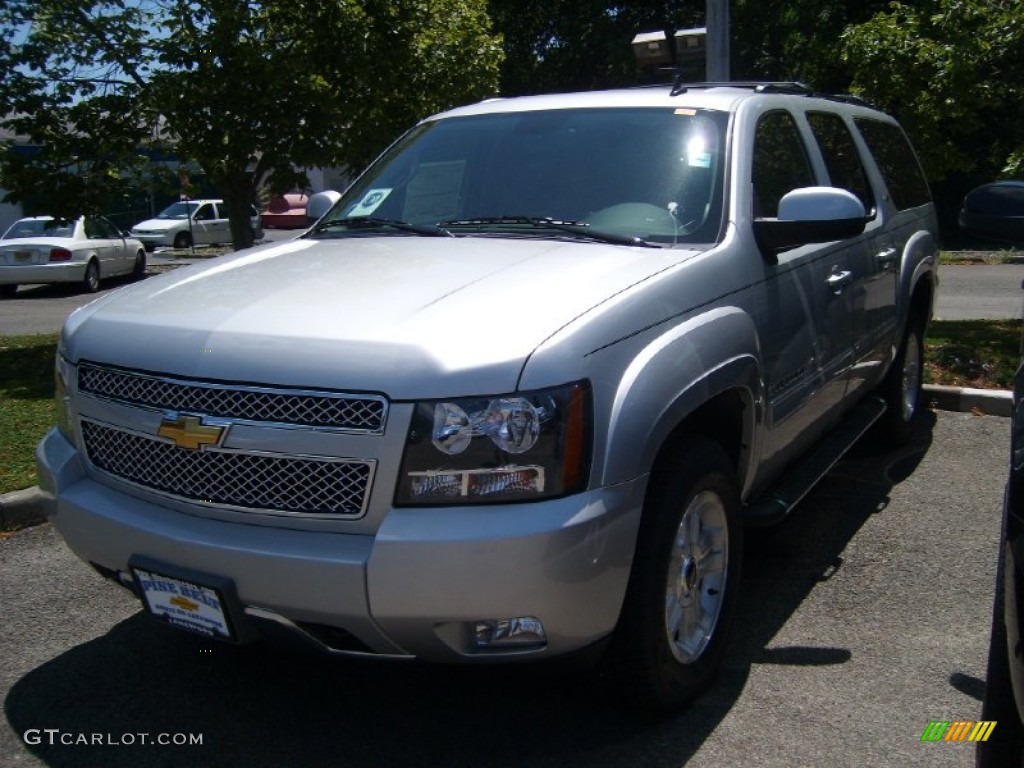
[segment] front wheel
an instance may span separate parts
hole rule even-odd
[[[0,286],[0,297],[7,298],[12,298],[16,295],[18,288],[18,284],[5,284]]]
[[[180,232],[174,237],[173,244],[173,248],[179,250],[187,249],[191,246],[192,240],[190,234],[187,232]]]
[[[676,709],[700,693],[712,679],[723,657],[738,592],[742,552],[742,526],[739,520],[740,503],[734,468],[722,448],[707,438],[691,437],[668,460],[662,461],[652,474],[623,610],[609,651],[608,668],[621,696],[631,705],[662,711]]]

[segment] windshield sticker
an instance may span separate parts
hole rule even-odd
[[[418,222],[424,221],[431,222],[457,218],[461,215],[460,208],[461,193],[466,164],[464,160],[425,163],[421,164],[407,186],[405,207],[403,213],[404,220]]]
[[[697,110],[688,108],[679,108],[674,110],[674,115],[693,116],[697,114]]]
[[[689,140],[686,147],[686,162],[689,167],[702,168],[711,168],[711,154],[708,150],[707,143],[704,136],[698,134]]]
[[[370,189],[355,207],[348,212],[347,216],[352,217],[369,216],[381,205],[388,196],[392,190],[391,188]]]

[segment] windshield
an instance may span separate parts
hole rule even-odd
[[[350,234],[364,234],[371,223],[400,223],[420,227],[441,226],[456,236],[493,233],[561,237],[574,225],[583,231],[664,244],[716,242],[721,228],[726,114],[694,109],[634,108],[607,108],[534,111],[448,118],[422,124],[397,143],[354,184],[323,220],[322,236],[337,236],[336,222]],[[345,219],[369,219],[360,226],[345,227]]]
[[[74,222],[60,219],[25,219],[16,222],[6,231],[1,239],[12,239],[38,236],[53,237],[72,237],[73,233]]]
[[[177,202],[172,204],[159,213],[156,218],[159,219],[184,219],[188,218],[189,214],[196,209],[199,203],[188,201],[190,202]]]

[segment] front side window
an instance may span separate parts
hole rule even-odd
[[[210,204],[204,204],[199,208],[194,217],[194,220],[199,221],[206,221],[216,219],[216,213],[213,206]]]
[[[807,117],[815,138],[822,153],[832,186],[847,190],[856,195],[863,205],[866,212],[871,212],[874,208],[874,197],[855,143],[851,134],[843,120],[838,114],[822,112],[810,112]]]
[[[814,177],[801,136],[794,119],[790,113],[782,110],[768,113],[761,117],[755,132],[752,174],[755,217],[777,218],[780,199],[787,193],[795,189],[814,185]]]
[[[367,225],[385,220],[420,227],[441,226],[457,236],[476,234],[539,237],[564,237],[566,232],[545,231],[544,221],[573,226],[580,231],[638,238],[661,245],[715,242],[721,229],[724,168],[724,136],[729,115],[694,109],[618,108],[549,110],[447,118],[421,124],[398,143],[355,183],[319,225],[313,236],[346,236],[367,231]]]

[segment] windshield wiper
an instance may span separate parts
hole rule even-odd
[[[374,217],[363,217],[359,216],[324,221],[320,222],[309,231],[309,235],[317,234],[334,228],[357,229],[390,228],[419,235],[453,237],[454,235],[442,226],[425,224],[414,224],[394,219]]]
[[[580,221],[560,220],[547,217],[517,216],[496,216],[451,220],[439,222],[439,227],[482,227],[490,225],[514,225],[528,226],[535,229],[548,229],[568,233],[579,238],[612,244],[645,247],[659,247],[654,244],[635,236],[592,230],[589,223]]]

